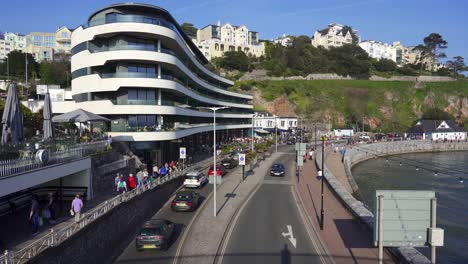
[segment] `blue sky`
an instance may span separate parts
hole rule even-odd
[[[325,27],[328,23],[335,22],[349,25],[358,30],[363,40],[368,39],[390,42],[399,40],[405,45],[415,45],[421,43],[423,38],[430,33],[438,32],[449,42],[449,48],[445,51],[449,57],[460,55],[468,59],[468,36],[466,28],[468,21],[466,14],[468,10],[468,1],[462,0],[450,0],[446,1],[434,0],[289,0],[179,0],[141,0],[136,2],[142,2],[160,6],[170,11],[179,23],[186,22],[191,22],[197,27],[202,27],[208,24],[214,24],[220,19],[222,23],[229,22],[236,25],[245,24],[249,29],[260,32],[260,39],[271,39],[282,34],[305,35],[311,36],[315,30]],[[98,0],[15,0],[2,3],[0,19],[0,31],[11,31],[26,34],[32,31],[54,31],[57,27],[64,25],[73,28],[84,23],[89,15],[95,10],[108,4],[120,1]]]

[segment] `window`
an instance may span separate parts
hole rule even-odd
[[[66,32],[62,32],[61,35],[62,38],[68,38],[68,33]]]

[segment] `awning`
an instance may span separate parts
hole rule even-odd
[[[77,123],[76,122],[82,123],[90,121],[99,121],[106,122],[110,121],[109,119],[84,110],[82,109],[78,109],[73,111],[56,116],[52,117],[52,121],[56,123],[65,122]]]
[[[271,133],[263,129],[256,129],[255,132],[261,134],[268,134]]]

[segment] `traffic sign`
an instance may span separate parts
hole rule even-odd
[[[239,165],[246,165],[246,158],[245,156],[247,155],[243,154],[239,154]]]
[[[180,147],[179,151],[180,155],[180,159],[186,159],[186,148],[184,147]]]

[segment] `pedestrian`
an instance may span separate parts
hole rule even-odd
[[[149,175],[147,168],[145,167],[143,171],[143,177],[144,175],[143,180],[143,185],[146,185],[148,181]]]
[[[33,195],[31,201],[31,207],[29,216],[29,220],[31,225],[32,230],[32,234],[33,236],[38,234],[39,228],[39,204],[38,199],[36,195]]]
[[[309,154],[309,159],[313,160],[314,152],[314,150],[312,149],[310,149]]]
[[[55,210],[55,201],[54,196],[52,192],[49,192],[48,195],[48,202],[47,207],[50,213],[50,223],[54,224],[56,219]]]
[[[157,178],[158,176],[159,178],[159,170],[158,166],[154,165],[156,166],[153,166],[152,171],[152,176]]]
[[[76,194],[76,195],[73,201],[72,200],[71,208],[71,212],[73,212],[75,222],[77,222],[80,220],[81,216],[81,212],[83,205],[83,203],[81,199],[79,194]]]
[[[139,188],[143,187],[144,172],[140,170],[136,175],[137,181],[138,181],[137,185]]]
[[[136,182],[134,177],[133,174],[130,174],[128,180],[128,186],[130,190],[133,190],[136,186]]]
[[[117,173],[115,179],[114,177],[114,182],[116,188],[119,182],[121,177],[119,173]]]
[[[117,185],[117,192],[120,194],[122,194],[126,192],[127,190],[127,185],[125,181],[124,181],[122,177],[119,180],[119,181]]]
[[[167,172],[167,171],[166,167],[162,166],[164,167],[161,167],[159,171],[160,175],[160,177],[162,177],[166,176]]]

